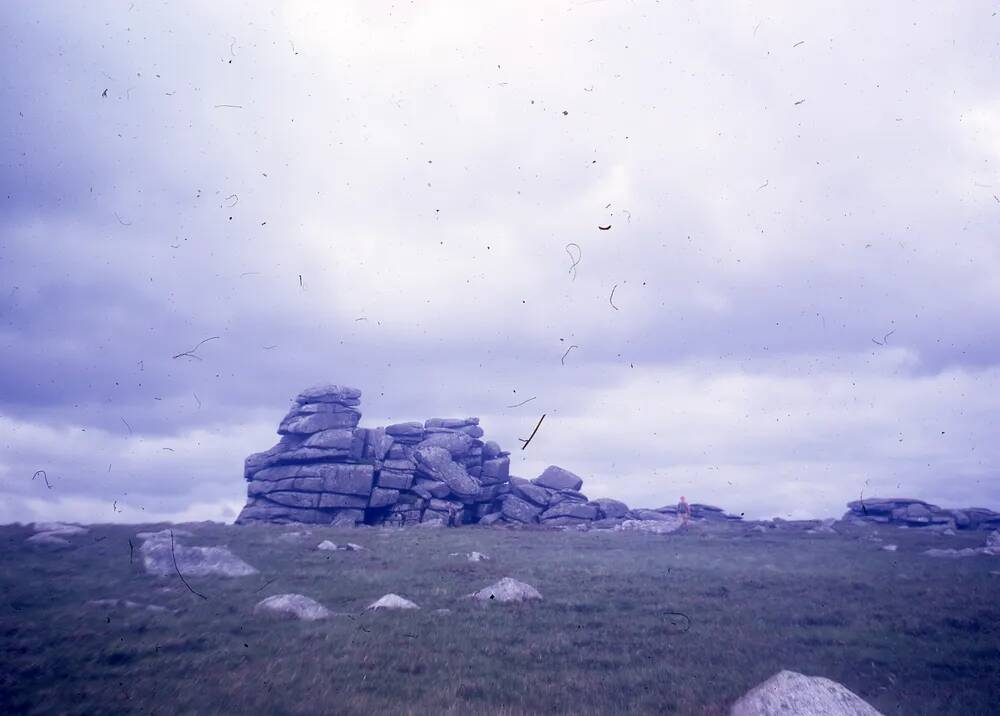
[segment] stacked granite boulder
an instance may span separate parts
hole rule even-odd
[[[844,521],[862,523],[890,524],[898,526],[967,530],[984,529],[1000,529],[1000,513],[984,508],[946,509],[920,500],[905,498],[869,498],[848,503],[848,512],[843,516]]]
[[[650,510],[630,510],[624,503],[610,499],[589,500],[581,491],[583,479],[564,469],[551,465],[533,481],[509,475],[510,457],[495,441],[484,441],[478,418],[435,418],[374,428],[359,428],[361,390],[333,385],[309,389],[299,394],[277,430],[281,440],[269,450],[249,456],[244,463],[249,497],[236,523],[259,522],[403,526],[426,524],[454,526],[473,523],[565,527],[613,526],[625,519],[645,519],[644,512],[665,520],[672,507]],[[692,504],[692,518],[724,515],[720,508]]]
[[[409,525],[428,522],[452,525],[474,522],[500,507],[496,499],[508,491],[509,455],[493,441],[482,442],[483,431],[475,417],[455,419],[433,418],[423,423],[407,422],[376,428],[359,428],[361,391],[344,386],[324,386],[301,392],[279,427],[280,442],[267,451],[247,457],[244,476],[249,482],[247,503],[236,522],[292,522],[345,525],[370,524]]]

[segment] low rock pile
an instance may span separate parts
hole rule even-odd
[[[991,530],[1000,529],[1000,514],[985,508],[946,509],[920,500],[905,498],[871,498],[848,503],[848,512],[843,516],[843,521],[889,524],[900,526],[966,530],[984,529]]]
[[[248,482],[248,502],[235,522],[308,523],[330,525],[384,525],[539,524],[552,527],[595,526],[611,527],[626,519],[673,520],[676,507],[632,511],[624,503],[610,499],[589,500],[581,491],[583,479],[564,469],[551,465],[533,481],[509,475],[510,457],[496,442],[486,440],[478,418],[435,418],[374,428],[359,427],[361,390],[333,385],[310,389],[299,394],[277,430],[282,439],[271,449],[247,457],[244,476]],[[736,519],[713,506],[692,504],[693,519]]]

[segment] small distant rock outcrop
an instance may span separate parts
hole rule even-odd
[[[1000,531],[992,531],[987,536],[985,546],[977,548],[969,547],[958,549],[950,549],[934,548],[926,550],[922,553],[929,556],[936,557],[956,558],[978,556],[976,555],[1000,556]]]
[[[960,530],[993,530],[1000,529],[1000,513],[984,508],[947,509],[920,500],[907,498],[869,498],[848,503],[848,511],[842,519],[847,522],[886,524],[900,526]]]
[[[361,390],[332,384],[300,392],[278,429],[280,441],[267,451],[247,457],[243,474],[248,483],[248,499],[236,523],[306,523],[327,525],[454,526],[466,524],[539,525],[564,528],[611,527],[628,518],[673,520],[677,507],[632,512],[624,503],[611,499],[590,500],[582,491],[583,478],[553,464],[532,480],[510,475],[510,454],[494,441],[486,440],[478,418],[432,418],[422,422],[405,422],[377,428],[359,428]],[[692,519],[738,519],[711,505],[691,504]]]
[[[90,530],[84,527],[74,524],[58,522],[37,522],[32,525],[36,533],[26,539],[26,543],[51,547],[65,547],[70,545],[69,537],[86,533]]]
[[[811,677],[795,672],[783,670],[750,691],[734,703],[730,711],[730,716],[776,716],[780,714],[799,716],[882,716],[882,714],[858,696],[837,682],[821,677]]]

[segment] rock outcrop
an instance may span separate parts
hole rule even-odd
[[[331,384],[301,392],[277,429],[281,440],[269,450],[246,457],[244,475],[248,483],[248,500],[236,522],[305,523],[326,525],[455,526],[467,524],[536,525],[566,528],[612,527],[628,518],[674,520],[676,507],[648,511],[654,518],[632,512],[624,503],[610,499],[591,500],[582,492],[583,478],[553,464],[532,480],[510,475],[510,454],[493,441],[484,441],[478,418],[432,418],[422,422],[404,422],[377,428],[359,427],[361,390]],[[691,516],[696,519],[737,519],[714,506],[691,504]]]
[[[981,529],[988,530],[1000,529],[1000,513],[984,508],[947,509],[920,500],[907,498],[869,498],[848,503],[848,511],[842,519],[848,522],[872,523],[936,529],[971,530]]]

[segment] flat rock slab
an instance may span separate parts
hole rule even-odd
[[[542,474],[530,482],[540,486],[557,490],[573,490],[577,491],[581,489],[583,483],[583,479],[565,469],[552,465],[544,470]]]
[[[205,576],[212,575],[230,577],[247,576],[255,574],[259,571],[242,560],[225,547],[194,547],[178,544],[176,532],[172,543],[168,530],[164,530],[145,540],[139,550],[143,560],[144,567],[148,573],[163,576],[172,575],[179,571],[185,576]]]
[[[313,599],[299,594],[281,594],[268,597],[257,604],[254,608],[254,614],[268,613],[310,621],[325,619],[333,616],[331,612]]]
[[[295,398],[297,404],[331,402],[349,404],[357,404],[361,396],[361,391],[357,388],[335,385],[323,385],[304,390]]]
[[[812,677],[786,670],[780,672],[750,691],[733,704],[729,716],[884,716],[858,696],[837,682],[821,677]]]
[[[653,534],[668,534],[676,531],[682,527],[682,521],[676,518],[668,521],[656,520],[626,520],[613,529],[620,531],[635,531]]]
[[[485,588],[471,595],[473,599],[485,603],[518,603],[530,600],[542,600],[542,595],[532,586],[509,577],[505,577],[496,583]]]
[[[385,595],[367,607],[368,610],[384,610],[419,609],[419,606],[413,602],[393,593]]]

